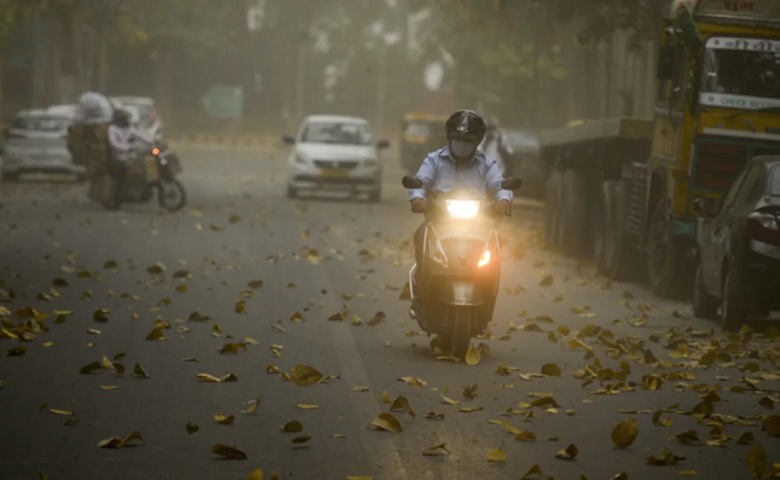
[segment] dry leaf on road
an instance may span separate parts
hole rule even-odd
[[[371,422],[371,426],[378,430],[390,432],[402,432],[403,428],[398,420],[394,415],[387,413],[382,413],[375,419]]]
[[[246,454],[242,451],[230,446],[222,444],[217,444],[212,447],[211,452],[227,459],[236,460],[242,460],[247,459]]]

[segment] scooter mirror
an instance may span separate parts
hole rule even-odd
[[[501,185],[502,189],[515,191],[520,189],[522,185],[522,180],[519,178],[510,178],[504,180]]]
[[[422,180],[417,177],[411,176],[404,176],[402,179],[402,183],[405,188],[410,189],[418,189],[423,188],[424,184],[423,184]]]

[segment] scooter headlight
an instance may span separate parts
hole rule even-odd
[[[493,258],[490,248],[486,248],[483,252],[478,262],[478,268],[481,268],[490,264]]]
[[[446,201],[446,207],[451,218],[458,219],[472,219],[476,217],[479,212],[480,204],[479,200],[458,200],[450,199]]]

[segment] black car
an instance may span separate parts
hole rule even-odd
[[[700,197],[694,200],[693,210],[705,217],[700,223],[698,239],[699,255],[699,266],[696,273],[693,300],[694,315],[701,318],[714,318],[720,309],[720,320],[724,330],[738,329],[748,317],[767,317],[770,311],[780,309],[780,156],[760,156],[749,161],[721,201]]]

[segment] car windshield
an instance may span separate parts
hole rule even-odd
[[[71,122],[71,118],[56,116],[46,116],[33,115],[29,116],[19,116],[14,119],[11,125],[11,129],[45,132],[59,132],[67,129]]]
[[[366,124],[358,123],[330,122],[311,122],[306,125],[302,137],[302,142],[307,143],[319,143],[353,145],[370,145],[372,142],[372,135]]]
[[[754,38],[724,37],[714,37],[707,40],[704,56],[700,98],[701,105],[749,109],[753,110],[780,106],[780,41]]]

